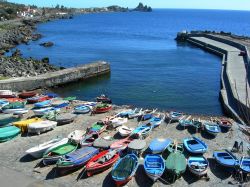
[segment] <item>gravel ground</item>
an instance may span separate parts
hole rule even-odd
[[[91,187],[104,186],[111,187],[115,185],[110,174],[111,169],[108,170],[100,174],[88,178],[84,175],[79,179],[82,170],[79,170],[71,174],[64,176],[57,176],[53,165],[44,167],[39,165],[41,159],[34,160],[29,156],[25,155],[25,150],[36,145],[49,140],[57,136],[66,136],[75,129],[85,129],[93,123],[117,112],[122,110],[126,107],[115,107],[111,112],[104,114],[99,114],[92,116],[89,114],[79,115],[73,123],[66,125],[56,127],[54,130],[40,135],[31,136],[23,135],[13,140],[0,144],[1,155],[0,160],[0,167],[1,169],[5,167],[9,168],[29,176],[38,181],[41,181],[54,186],[93,186]],[[247,156],[246,150],[248,144],[249,138],[240,131],[236,125],[233,126],[232,130],[226,133],[221,133],[215,138],[208,136],[205,132],[197,133],[189,129],[183,129],[179,127],[177,123],[167,124],[165,121],[161,126],[155,129],[146,140],[147,144],[154,138],[160,137],[169,138],[181,142],[185,138],[194,135],[199,137],[207,143],[209,147],[208,152],[204,155],[209,159],[210,169],[208,172],[208,176],[210,180],[198,179],[188,171],[185,172],[183,176],[172,184],[170,185],[177,186],[228,186],[228,181],[236,185],[236,181],[226,172],[216,164],[212,157],[212,151],[224,148],[231,149],[235,141],[244,141],[244,151],[243,155]],[[153,184],[143,171],[142,165],[138,168],[136,175],[126,186],[160,186],[169,185],[166,180],[168,173],[166,172],[163,177],[164,181],[160,180]],[[116,139],[120,138],[117,131],[106,131],[100,136],[114,136]],[[127,126],[132,127],[136,127],[138,123],[136,119],[128,121]],[[25,117],[32,115],[32,113],[28,113]],[[143,158],[140,158],[140,163],[143,163]],[[14,174],[13,178],[15,178],[15,172]],[[28,178],[24,180],[30,180]]]

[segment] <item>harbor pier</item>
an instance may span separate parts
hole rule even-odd
[[[250,61],[248,48],[241,43],[224,37],[217,34],[206,33],[202,32],[193,32],[189,33],[183,32],[178,34],[176,40],[179,41],[184,41],[210,52],[222,57],[221,81],[221,85],[220,96],[222,103],[224,109],[227,114],[231,116],[239,122],[248,125],[250,121],[250,104],[249,95],[250,91],[249,87],[248,68]]]

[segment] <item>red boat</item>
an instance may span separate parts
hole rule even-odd
[[[100,104],[96,106],[93,110],[94,113],[105,113],[111,110],[112,110],[112,105],[108,104]]]
[[[86,168],[87,176],[89,176],[89,177],[93,175],[101,172],[106,170],[112,166],[119,158],[119,154],[114,150],[106,150],[99,153],[99,154],[95,156],[87,163]]]
[[[32,97],[27,99],[28,103],[35,103],[40,102],[51,99],[50,97],[46,96],[38,96],[36,97]]]
[[[132,139],[129,137],[122,139],[115,142],[110,145],[110,149],[117,149],[122,150],[126,149],[128,145],[133,139]]]
[[[30,91],[28,92],[23,92],[18,95],[19,97],[24,99],[33,97],[37,95],[38,94],[34,91]]]
[[[24,100],[20,98],[7,98],[6,100],[11,103],[14,102],[23,102]]]

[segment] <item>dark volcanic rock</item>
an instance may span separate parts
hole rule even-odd
[[[16,55],[11,56],[13,57],[0,56],[0,72],[1,76],[8,77],[21,77],[35,76],[37,75],[46,73],[56,71],[60,69],[59,67],[56,67],[50,64],[49,65],[49,60],[48,58],[44,58],[44,59],[40,61],[32,58],[27,59]],[[20,52],[21,51],[17,52],[20,53]]]
[[[144,7],[143,3],[140,2],[138,6],[134,9],[132,10],[135,11],[148,12],[152,12],[152,8],[151,7],[146,5]]]
[[[43,36],[40,34],[33,34],[31,37],[32,41],[37,41],[38,40]]]
[[[50,47],[54,45],[54,43],[52,42],[45,42],[38,45],[41,45],[39,46]]]

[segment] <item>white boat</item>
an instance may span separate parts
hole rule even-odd
[[[123,137],[127,137],[128,136],[133,132],[134,128],[130,128],[126,126],[122,125],[124,126],[119,127],[118,130],[119,134]]]
[[[76,143],[80,143],[80,142],[86,133],[86,131],[84,130],[76,130],[72,132],[68,135],[68,139]]]
[[[199,177],[206,175],[209,167],[209,163],[207,159],[205,157],[201,156],[197,157],[189,157],[187,163],[188,163],[188,167],[191,173],[192,173]]]
[[[10,97],[15,97],[16,95],[16,93],[11,91],[12,90],[0,90],[0,97],[7,97],[5,98]]]
[[[42,116],[47,114],[52,111],[54,111],[59,112],[60,110],[61,109],[57,109],[53,107],[46,107],[48,108],[34,109],[33,110],[34,114],[37,116]]]
[[[56,120],[54,121],[57,121],[58,125],[62,125],[72,123],[75,119],[77,116],[76,114],[68,113],[64,113],[62,114],[58,114],[60,115],[56,116]]]
[[[69,103],[69,101],[60,99],[53,99],[51,103],[52,106],[55,107],[59,105],[65,104]]]
[[[28,154],[35,158],[40,158],[42,157],[44,152],[51,147],[57,145],[57,146],[63,144],[67,143],[68,141],[68,139],[66,138],[62,139],[60,138],[56,138],[54,139],[53,139],[49,141],[38,145],[31,148],[27,150],[26,149],[26,154]]]
[[[28,129],[28,133],[34,133],[39,134],[43,132],[47,132],[46,131],[54,129],[57,125],[57,122],[53,121],[45,120],[46,121],[41,121],[29,124]]]
[[[109,121],[113,124],[117,125],[121,125],[127,123],[128,119],[126,118],[118,117],[114,117],[116,118],[111,118]]]
[[[3,113],[8,114],[15,114],[16,115],[28,113],[29,109],[24,108],[21,108],[17,109],[6,109],[2,111]]]

